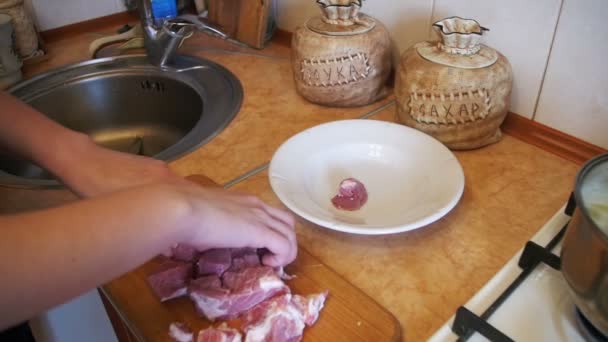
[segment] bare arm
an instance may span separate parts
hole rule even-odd
[[[297,251],[293,217],[286,212],[268,206],[255,197],[216,189],[205,189],[178,178],[161,161],[107,150],[96,145],[86,135],[72,131],[56,123],[10,95],[0,92],[0,143],[14,154],[34,162],[53,173],[75,192],[84,197],[100,196],[92,199],[49,210],[0,218],[0,275],[0,330],[106,282],[130,270],[177,243],[184,242],[202,250],[215,247],[244,247],[267,248],[274,254],[265,256],[263,262],[272,266],[286,265],[295,258]]]
[[[77,194],[83,197],[90,197],[134,186],[160,181],[174,176],[165,163],[149,158],[112,151],[96,145],[87,135],[69,129],[55,122],[20,100],[5,92],[0,91],[0,145],[3,150],[7,150],[17,156],[35,163],[52,173]]]
[[[11,152],[25,159],[33,161],[41,165],[46,164],[54,164],[48,160],[60,154],[56,152],[65,147],[65,142],[84,141],[83,135],[67,129],[42,115],[34,109],[7,93],[0,91],[0,145],[7,149]]]
[[[183,239],[184,230],[177,229],[187,210],[186,204],[161,186],[148,189],[139,189],[81,202],[49,210],[14,216],[0,217],[2,239],[0,241],[0,270],[3,280],[0,285],[0,328],[31,318],[36,313],[61,303],[119,275],[146,261],[164,248]]]
[[[0,329],[29,318],[41,311],[63,302],[134,268],[177,243],[188,243],[200,249],[212,247],[266,247],[274,253],[263,261],[273,267],[293,261],[297,250],[293,228],[294,222],[289,214],[267,206],[254,197],[213,189],[206,189],[184,181],[177,183],[164,183],[135,188],[49,210],[0,218],[0,273],[2,277],[0,284]]]

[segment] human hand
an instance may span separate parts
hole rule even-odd
[[[187,231],[185,240],[181,242],[202,250],[213,248],[240,248],[244,247],[261,248],[267,248],[271,253],[263,257],[263,264],[270,266],[283,266],[293,261],[297,254],[297,246],[295,230],[295,220],[291,214],[283,210],[269,206],[255,196],[226,190],[219,188],[206,188],[188,182],[182,184],[180,192],[186,196],[192,210],[190,215],[184,222]]]

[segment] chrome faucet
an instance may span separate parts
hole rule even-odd
[[[195,15],[182,15],[166,20],[155,20],[152,11],[151,0],[138,0],[138,6],[144,39],[144,45],[150,62],[155,65],[162,67],[171,62],[176,52],[183,40],[191,36],[195,29],[204,30],[219,36],[225,39],[229,37],[226,34],[204,22]]]

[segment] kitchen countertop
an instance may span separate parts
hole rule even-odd
[[[478,150],[455,152],[465,172],[465,189],[461,201],[450,213],[435,223],[414,231],[388,236],[357,236],[327,230],[299,218],[297,226],[299,244],[393,313],[401,323],[403,339],[416,341],[428,338],[463,304],[488,281],[567,200],[580,166],[507,135],[498,143]],[[201,34],[196,34],[180,49],[184,53],[208,58],[225,66],[241,80],[245,95],[241,110],[235,120],[212,141],[196,151],[170,163],[170,167],[180,175],[203,173],[220,184],[227,184],[232,189],[250,192],[277,206],[282,205],[270,188],[265,167],[280,144],[294,134],[317,124],[334,120],[368,117],[374,120],[395,121],[395,105],[393,97],[360,108],[328,108],[309,103],[297,95],[292,76],[288,47],[272,42],[262,51],[231,46]],[[28,77],[51,68],[86,59],[87,45],[101,33],[84,33],[69,39],[48,44],[50,60],[25,68]],[[64,190],[33,191],[29,190],[0,189],[2,212],[49,206],[74,198]]]

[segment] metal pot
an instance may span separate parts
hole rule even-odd
[[[562,273],[568,284],[575,303],[584,316],[599,330],[608,337],[608,225],[599,215],[603,215],[598,210],[608,210],[608,153],[597,157],[587,162],[579,172],[577,176],[574,194],[577,206],[568,227],[561,251]]]

